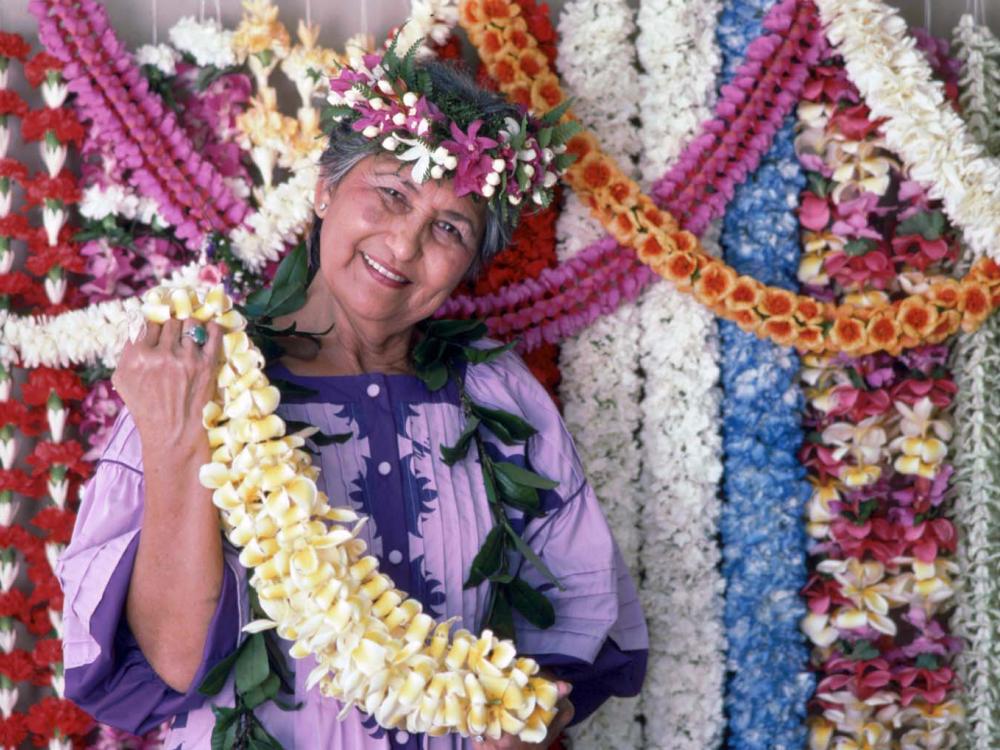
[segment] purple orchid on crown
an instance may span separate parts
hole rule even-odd
[[[520,106],[521,118],[495,116],[485,118],[465,104],[446,97],[435,98],[429,74],[414,61],[411,52],[399,58],[392,44],[383,55],[367,54],[357,68],[345,66],[331,82],[324,122],[327,132],[345,122],[368,139],[379,139],[383,147],[403,162],[412,162],[411,178],[418,184],[430,179],[452,178],[457,196],[471,194],[488,200],[492,208],[516,220],[523,201],[545,208],[552,201],[554,184],[573,160],[563,144],[580,128],[573,120],[558,122],[568,107],[567,103],[538,118]]]

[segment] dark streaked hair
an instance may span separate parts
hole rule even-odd
[[[508,117],[520,121],[522,112],[499,94],[480,88],[467,73],[452,65],[435,60],[418,63],[418,68],[426,71],[432,83],[433,91],[432,100],[442,95],[464,101],[487,117],[493,116]],[[319,179],[328,187],[334,187],[365,157],[383,152],[378,139],[369,139],[354,131],[345,123],[332,130],[325,150],[319,159]],[[466,278],[474,279],[496,254],[510,242],[516,220],[514,211],[505,219],[487,206],[483,236]],[[310,280],[319,268],[322,218],[314,217],[308,240]]]

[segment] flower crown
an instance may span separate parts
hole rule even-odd
[[[527,200],[543,209],[551,203],[557,178],[576,158],[566,152],[565,143],[580,127],[575,121],[558,122],[569,105],[568,101],[538,119],[522,107],[520,121],[508,116],[481,117],[475,107],[445,92],[435,92],[429,73],[414,63],[416,44],[401,58],[395,52],[395,39],[383,55],[366,54],[357,68],[346,66],[330,82],[329,105],[323,113],[324,130],[328,132],[344,121],[367,138],[380,140],[382,146],[403,162],[413,162],[412,179],[419,184],[429,179],[453,178],[457,197],[469,194],[485,198],[493,210],[516,222],[522,203]]]

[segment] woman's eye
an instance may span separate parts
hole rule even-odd
[[[395,201],[402,201],[404,196],[401,192],[391,187],[382,186],[380,189],[382,193],[390,198]]]
[[[464,245],[464,237],[459,229],[449,222],[439,221],[438,226],[443,231],[447,233],[453,239]]]

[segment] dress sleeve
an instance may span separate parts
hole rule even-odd
[[[546,515],[530,522],[524,529],[524,538],[561,583],[562,590],[551,585],[530,563],[522,562],[518,573],[528,583],[543,590],[555,608],[555,624],[540,630],[515,613],[519,651],[533,657],[558,677],[573,683],[574,724],[589,715],[610,696],[630,696],[638,694],[645,676],[649,639],[636,587],[612,535],[595,494],[587,480],[572,439],[554,403],[517,355],[511,353],[488,365],[470,366],[466,380],[468,393],[475,401],[521,415],[539,432],[528,440],[523,459],[529,468],[560,483],[556,489],[542,496]]]
[[[71,541],[55,568],[64,591],[63,641],[66,695],[99,721],[135,733],[143,733],[169,718],[199,706],[206,700],[196,690],[210,669],[236,648],[247,609],[245,574],[234,550],[226,547],[221,595],[209,629],[197,673],[188,692],[182,694],[168,686],[153,669],[136,642],[125,617],[125,604],[141,531],[144,497],[144,488],[139,437],[131,417],[122,412],[93,476],[82,491],[81,503]]]

